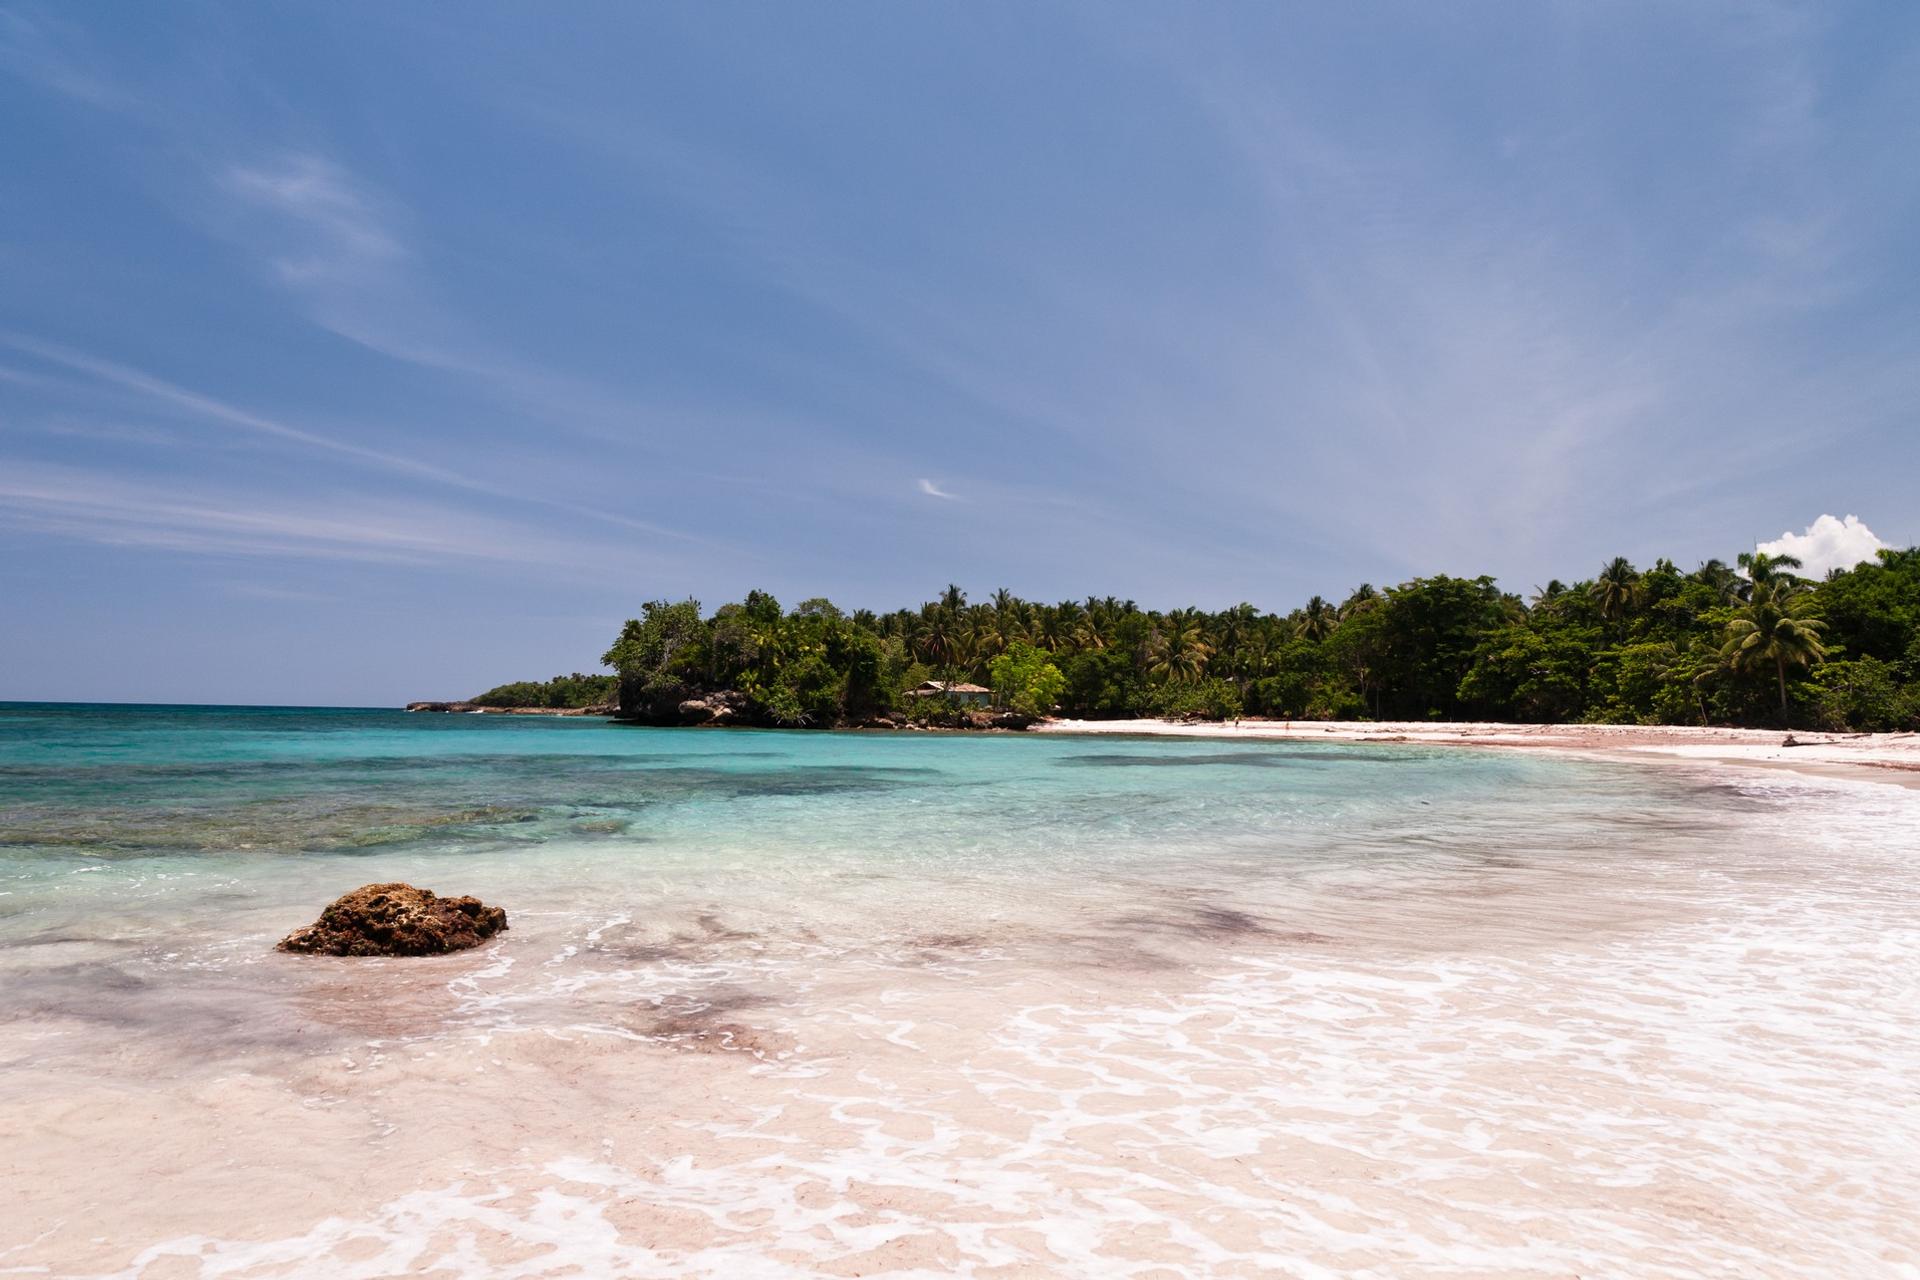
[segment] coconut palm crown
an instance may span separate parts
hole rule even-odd
[[[1721,655],[1727,666],[1738,672],[1754,672],[1772,668],[1777,677],[1782,723],[1788,716],[1786,667],[1809,667],[1827,656],[1821,637],[1825,623],[1805,615],[1806,597],[1794,589],[1792,578],[1771,577],[1755,580],[1746,606],[1728,622]]]
[[[1338,613],[1332,605],[1319,595],[1314,595],[1301,611],[1296,631],[1301,638],[1316,642],[1325,640],[1337,626],[1339,619]]]
[[[1625,557],[1616,556],[1607,564],[1588,590],[1603,617],[1610,621],[1616,621],[1624,617],[1638,600],[1641,592],[1639,573]]]

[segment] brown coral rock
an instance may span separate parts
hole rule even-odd
[[[347,893],[328,905],[315,923],[292,932],[277,945],[280,951],[341,956],[414,956],[442,954],[473,947],[507,928],[506,912],[472,897],[442,898],[427,890],[399,882],[367,885]]]

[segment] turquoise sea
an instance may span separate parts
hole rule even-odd
[[[656,730],[584,720],[345,709],[0,705],[0,1271],[64,1275],[1064,1275],[1920,1275],[1920,1118],[1920,931],[1914,923],[1920,792],[1700,765],[1579,759],[1547,752],[1129,737]],[[278,956],[271,944],[347,888],[395,878],[505,906],[510,932],[472,953],[413,962]]]

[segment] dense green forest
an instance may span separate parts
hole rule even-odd
[[[577,709],[612,703],[617,693],[617,676],[602,674],[584,674],[576,672],[569,675],[557,675],[546,681],[521,681],[500,685],[470,700],[474,706],[497,708]]]
[[[705,617],[697,601],[649,602],[602,658],[616,672],[622,715],[663,724],[711,719],[812,728],[910,718],[957,721],[961,711],[942,697],[913,697],[907,692],[929,679],[978,682],[993,689],[995,705],[1019,713],[1095,717],[1170,716],[1776,725],[1838,730],[1920,729],[1920,549],[1905,549],[1812,582],[1794,560],[1754,554],[1684,572],[1665,559],[1643,570],[1618,557],[1590,581],[1548,583],[1526,598],[1501,591],[1490,578],[1429,577],[1380,590],[1364,584],[1337,604],[1317,596],[1285,615],[1242,604],[1219,612],[1146,610],[1114,597],[1040,605],[1002,592],[974,604],[956,586],[915,610],[848,613],[819,598],[788,610],[761,591]]]

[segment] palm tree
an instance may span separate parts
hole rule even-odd
[[[1544,587],[1536,586],[1532,600],[1532,607],[1537,610],[1545,609],[1549,611],[1568,590],[1564,583],[1556,578],[1549,581]]]
[[[1343,620],[1366,612],[1378,606],[1382,599],[1380,592],[1371,583],[1361,583],[1340,607],[1340,615]]]
[[[955,636],[950,652],[949,667],[957,675],[965,680],[972,680],[986,657],[993,640],[990,633],[966,629]]]
[[[1603,618],[1613,622],[1623,619],[1637,601],[1640,593],[1639,574],[1625,557],[1616,556],[1603,569],[1600,575],[1588,589],[1588,594],[1595,602]]]
[[[1253,631],[1236,655],[1236,664],[1240,675],[1250,679],[1256,679],[1269,673],[1273,658],[1274,634],[1272,627],[1266,626]]]
[[[1826,657],[1820,636],[1825,624],[1805,615],[1806,599],[1785,580],[1771,578],[1756,580],[1747,606],[1728,622],[1721,657],[1728,667],[1744,674],[1772,666],[1777,679],[1783,726],[1788,718],[1786,671],[1789,664],[1807,668]]]
[[[1039,647],[1048,647],[1040,610],[1032,604],[1017,601],[1013,607],[1011,620],[1003,625],[1002,632],[1008,644],[1018,641],[1034,644]]]
[[[1296,634],[1302,638],[1314,642],[1324,641],[1334,630],[1338,620],[1335,609],[1324,598],[1314,594],[1301,612]]]
[[[1003,651],[1015,637],[991,621],[983,621],[975,625],[970,632],[974,666],[981,667]]]
[[[1691,576],[1697,581],[1713,589],[1723,604],[1730,604],[1741,598],[1741,577],[1718,558],[1708,560]]]
[[[1757,551],[1750,553],[1739,553],[1737,563],[1746,573],[1750,583],[1743,586],[1740,593],[1743,599],[1750,599],[1761,586],[1782,586],[1791,593],[1806,589],[1806,583],[1789,571],[1802,568],[1802,561],[1792,555],[1773,555]]]
[[[1205,639],[1197,610],[1180,610],[1166,616],[1154,629],[1147,641],[1147,654],[1150,672],[1172,680],[1197,681],[1203,675],[1213,650]]]
[[[1076,634],[1080,623],[1085,616],[1082,607],[1075,601],[1064,601],[1050,609],[1043,610],[1043,624],[1042,633],[1043,647],[1056,652],[1064,651],[1076,643]]]
[[[961,622],[952,614],[934,605],[928,605],[923,608],[918,627],[917,645],[921,658],[930,665],[938,666],[951,661],[956,640],[961,630]]]
[[[1259,609],[1250,603],[1242,602],[1225,610],[1215,618],[1216,632],[1215,636],[1216,652],[1232,655],[1236,661],[1259,624]],[[1240,674],[1230,661],[1228,674]]]

